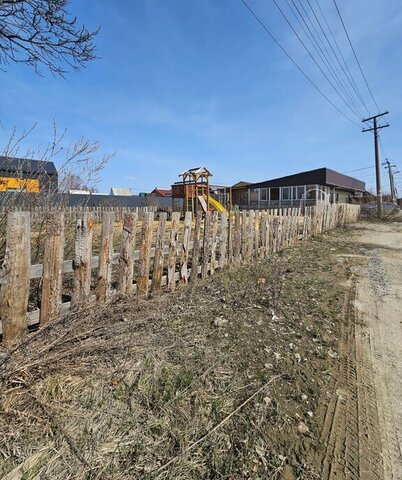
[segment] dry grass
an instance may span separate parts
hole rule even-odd
[[[313,455],[319,448],[319,422],[315,416],[330,381],[331,366],[337,361],[327,353],[336,349],[344,288],[334,284],[334,278],[345,279],[348,272],[337,260],[333,250],[344,249],[342,234],[336,234],[325,240],[318,240],[251,267],[220,274],[209,280],[138,304],[131,299],[123,299],[96,311],[73,312],[30,337],[14,352],[4,352],[0,361],[1,397],[0,433],[0,477],[8,479],[115,479],[286,478],[319,478]],[[309,427],[305,435],[297,432],[301,421]]]

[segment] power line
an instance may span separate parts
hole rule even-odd
[[[360,99],[364,107],[369,115],[371,115],[371,113],[367,106],[359,89],[353,75],[350,70],[341,49],[330,26],[318,0],[314,0],[326,25],[334,43],[339,54],[348,73],[348,77],[354,90]]]
[[[365,170],[373,168],[372,165],[370,166],[364,167],[352,170],[350,170],[342,173],[345,173],[343,174],[349,173],[353,173],[353,172]]]
[[[333,0],[336,9],[344,30],[350,46],[352,50],[362,76],[365,82],[367,88],[374,102],[378,112],[380,111],[380,109],[375,99],[366,77],[364,73],[357,55],[352,43],[344,22],[338,6],[336,0]]]
[[[350,91],[344,83],[341,77],[343,75],[338,75],[339,70],[334,64],[330,53],[321,38],[314,24],[304,6],[300,0],[298,2],[305,15],[299,9],[294,0],[290,0],[294,7],[292,7],[288,0],[286,0],[288,7],[292,12],[301,28],[329,73],[350,103],[354,106],[359,113],[353,112],[359,119],[364,115],[359,106],[355,101]],[[348,107],[352,110],[352,109],[348,103]],[[311,31],[314,30],[315,34]],[[307,18],[308,24],[305,18]]]
[[[350,81],[342,64],[340,61],[338,56],[324,29],[320,20],[310,0],[306,0],[314,17],[326,41],[332,52],[332,57],[327,48],[324,49],[327,51],[330,58],[335,57],[336,62],[333,62],[338,72],[340,67],[347,80]],[[353,90],[351,91],[349,86],[346,82],[345,87],[353,99]],[[362,111],[360,105],[358,108],[362,117],[364,116],[364,112]],[[326,42],[322,41],[324,47]],[[360,99],[359,95],[357,95],[357,99]],[[336,63],[340,66],[338,68],[336,65]],[[341,78],[343,73],[340,72]],[[362,102],[363,106],[364,108],[364,102]],[[352,87],[353,89],[353,85],[351,83]],[[298,1],[301,3],[301,0]]]
[[[325,73],[301,38],[276,0],[272,0],[283,17],[299,41],[310,57],[321,73],[331,86],[339,97],[357,118],[360,120],[360,116],[354,111],[344,97],[340,94],[338,89],[334,86],[333,82],[329,79],[328,75]]]
[[[241,0],[244,6],[248,9],[251,14],[260,25],[263,29],[274,42],[286,56],[299,71],[314,88],[315,90],[319,92],[322,97],[329,103],[343,116],[355,125],[360,126],[358,123],[353,120],[336,105],[317,85],[298,64],[290,55],[271,32],[268,28],[251,7],[246,0]]]

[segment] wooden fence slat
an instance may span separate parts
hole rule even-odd
[[[241,211],[242,218],[242,222],[241,243],[241,252],[242,262],[244,262],[247,260],[248,242],[248,215],[246,210]]]
[[[94,224],[93,215],[88,213],[84,213],[80,216],[78,216],[76,224],[75,249],[73,263],[73,289],[71,301],[72,306],[78,305],[85,301],[90,299],[91,275],[92,239],[93,241],[93,226]]]
[[[2,278],[2,284],[0,290],[0,317],[2,324],[3,341],[8,344],[18,339],[27,327],[27,310],[29,297],[31,252],[30,245],[30,212],[10,212],[7,216],[6,245],[4,257],[0,275]]]
[[[241,220],[242,220],[241,213],[240,211],[236,211],[235,214],[234,224],[233,241],[233,252],[234,262],[233,262],[235,266],[240,266],[241,264],[241,227],[242,229]]]
[[[216,267],[216,255],[218,240],[218,225],[219,215],[217,211],[214,211],[212,217],[212,238],[211,251],[210,270],[210,274],[213,275],[215,271]]]
[[[267,223],[267,214],[266,210],[261,212],[260,223],[260,242],[259,259],[263,259],[266,255],[266,247],[267,227],[266,229]]]
[[[221,212],[220,225],[220,237],[219,260],[219,265],[220,269],[224,269],[227,264],[227,260],[226,256],[227,250],[227,213],[225,212]]]
[[[255,214],[254,210],[250,210],[249,213],[248,234],[248,238],[247,257],[248,261],[252,260],[253,255],[254,245],[254,224]]]
[[[97,281],[96,292],[97,302],[104,303],[110,294],[112,271],[113,241],[113,234],[114,218],[115,216],[113,212],[103,212],[102,216],[101,233],[98,274]]]
[[[180,272],[181,279],[184,283],[188,283],[188,267],[189,249],[191,233],[192,221],[192,212],[187,211],[185,215],[184,221],[184,225],[183,240],[181,247]]]
[[[123,219],[123,227],[121,241],[121,245],[118,270],[118,283],[117,290],[124,294],[130,294],[133,289],[134,263],[134,257],[136,237],[136,228],[138,213],[134,212],[135,213],[125,213]]]
[[[166,228],[167,212],[161,212],[159,217],[159,221],[156,238],[152,280],[152,292],[158,291],[161,287],[161,283],[162,279],[164,262],[164,254],[165,234]]]
[[[139,268],[137,283],[137,292],[139,296],[143,296],[147,297],[149,289],[149,282],[150,264],[152,240],[152,234],[154,215],[153,211],[150,213],[145,213],[143,218],[142,225]]]
[[[50,212],[47,221],[44,250],[43,269],[39,323],[43,325],[59,315],[62,299],[62,274],[64,254],[65,228],[65,220],[63,211]]]
[[[206,279],[208,275],[208,269],[211,249],[210,236],[211,211],[205,212],[204,226],[203,239],[202,262],[202,266],[201,275],[202,279]]]
[[[227,232],[228,236],[227,247],[227,264],[232,267],[234,259],[233,254],[233,248],[234,226],[234,215],[233,211],[229,211],[228,216],[228,227]]]
[[[180,212],[172,212],[170,240],[168,258],[168,287],[170,290],[174,290],[176,285],[176,280],[175,276],[176,264],[177,249],[179,226]]]
[[[259,211],[255,212],[254,221],[254,255],[253,257],[256,261],[259,257],[260,241],[260,229],[261,213],[262,212]]]
[[[192,263],[190,277],[190,282],[194,282],[197,278],[198,274],[199,261],[200,245],[200,236],[202,216],[202,212],[198,211],[196,214],[196,217],[194,231],[193,244]]]

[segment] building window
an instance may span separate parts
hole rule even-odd
[[[296,200],[301,200],[304,196],[305,187],[303,186],[299,186],[297,187],[293,187],[293,199]]]
[[[282,200],[290,200],[291,198],[291,187],[282,187]]]
[[[256,188],[251,188],[250,190],[249,188],[250,199],[250,203],[254,203],[253,202],[257,203],[258,201],[258,189]]]
[[[267,188],[262,188],[260,192],[261,196],[261,198],[260,196],[261,201],[266,201],[268,200],[267,193]]]
[[[279,199],[279,188],[271,188],[270,196],[270,200],[273,201],[278,201]]]

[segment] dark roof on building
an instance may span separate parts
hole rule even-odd
[[[55,166],[53,162],[43,161],[30,159],[26,159],[11,157],[0,156],[0,171],[3,172],[15,173],[30,174],[40,174],[57,175],[57,171]]]
[[[251,184],[251,182],[244,181],[240,181],[230,187],[233,189],[239,188],[243,188]]]
[[[268,187],[296,186],[307,185],[312,185],[316,184],[324,186],[338,187],[345,190],[365,192],[365,183],[353,177],[348,176],[327,168],[321,168],[299,173],[261,182],[251,184],[248,186],[253,188]]]

